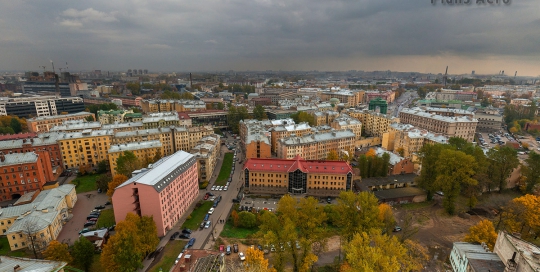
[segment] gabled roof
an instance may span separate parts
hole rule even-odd
[[[292,159],[264,159],[256,158],[248,159],[244,165],[244,169],[248,169],[249,171],[274,172],[292,172],[299,170],[305,173],[330,174],[343,174],[352,173],[352,168],[347,162],[343,161],[308,160],[304,160],[299,155]]]

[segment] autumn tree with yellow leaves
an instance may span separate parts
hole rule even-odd
[[[503,209],[503,215],[501,216],[503,227],[506,231],[511,232],[521,233],[522,238],[526,240],[534,240],[540,233],[540,196],[528,194],[514,199]]]
[[[269,268],[268,266],[269,264],[268,259],[264,258],[263,252],[257,249],[251,247],[246,250],[246,258],[243,267],[244,267],[243,272],[273,272],[277,271],[273,268]]]
[[[124,182],[128,180],[128,177],[124,175],[118,174],[116,174],[113,178],[111,182],[108,183],[108,187],[107,194],[111,198],[114,193],[115,188],[122,184]]]
[[[132,213],[128,213],[124,221],[118,222],[116,228],[116,234],[109,239],[108,243],[104,246],[101,258],[101,263],[106,272],[114,272],[119,271],[121,272],[136,271],[142,267],[142,262],[145,255],[155,249],[159,243],[159,239],[157,235],[157,229],[152,217],[145,216],[141,217]]]
[[[497,234],[494,227],[492,222],[486,219],[484,219],[477,224],[469,228],[469,233],[465,236],[464,241],[471,243],[485,243],[489,248],[492,252],[497,238]]]
[[[68,263],[72,263],[73,259],[69,251],[68,245],[66,244],[61,243],[56,240],[52,240],[47,248],[43,253],[44,258],[47,260],[58,261],[62,261]]]

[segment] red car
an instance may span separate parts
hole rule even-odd
[[[210,197],[208,196],[210,195],[206,194],[205,193],[204,200],[206,200]]]
[[[224,252],[225,246],[224,245],[220,245],[219,249],[221,251],[219,252]]]
[[[87,220],[90,221],[94,221],[94,222],[98,220],[98,218],[91,218]]]

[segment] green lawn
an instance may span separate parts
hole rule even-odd
[[[154,272],[159,272],[161,267],[163,272],[169,271],[172,266],[173,266],[176,259],[183,249],[187,242],[182,240],[173,240],[168,243],[163,250],[163,256],[159,262],[148,270]]]
[[[96,180],[99,175],[100,174],[94,174],[92,175],[87,175],[79,177],[78,177],[72,181],[71,182],[71,183],[76,185],[76,192],[77,194],[97,190],[96,181]]]
[[[23,250],[12,251],[10,250],[10,246],[8,240],[8,238],[4,236],[5,237],[0,237],[0,255],[3,256],[22,257],[28,257],[28,255],[23,248]]]
[[[222,186],[226,184],[231,173],[233,163],[233,159],[234,153],[225,153],[223,162],[218,176],[216,180],[215,185],[219,185]]]
[[[182,228],[186,228],[194,230],[198,229],[205,216],[210,208],[211,206],[212,208],[213,202],[211,201],[204,201],[202,205],[194,210],[190,215],[190,219],[186,220],[182,226]]]
[[[105,227],[109,227],[115,225],[114,209],[106,209],[102,211],[95,226],[98,228]]]
[[[259,229],[257,228],[249,229],[238,227],[234,227],[232,220],[227,220],[227,221],[222,232],[221,232],[220,236],[226,238],[233,238],[244,239],[248,237],[250,235],[257,233]]]

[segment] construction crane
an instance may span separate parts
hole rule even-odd
[[[516,70],[514,77],[514,79],[517,75],[517,72]]]
[[[446,66],[446,70],[444,75],[443,78],[443,84],[445,88],[447,84],[447,78],[448,80],[447,74],[448,70],[448,66]]]

